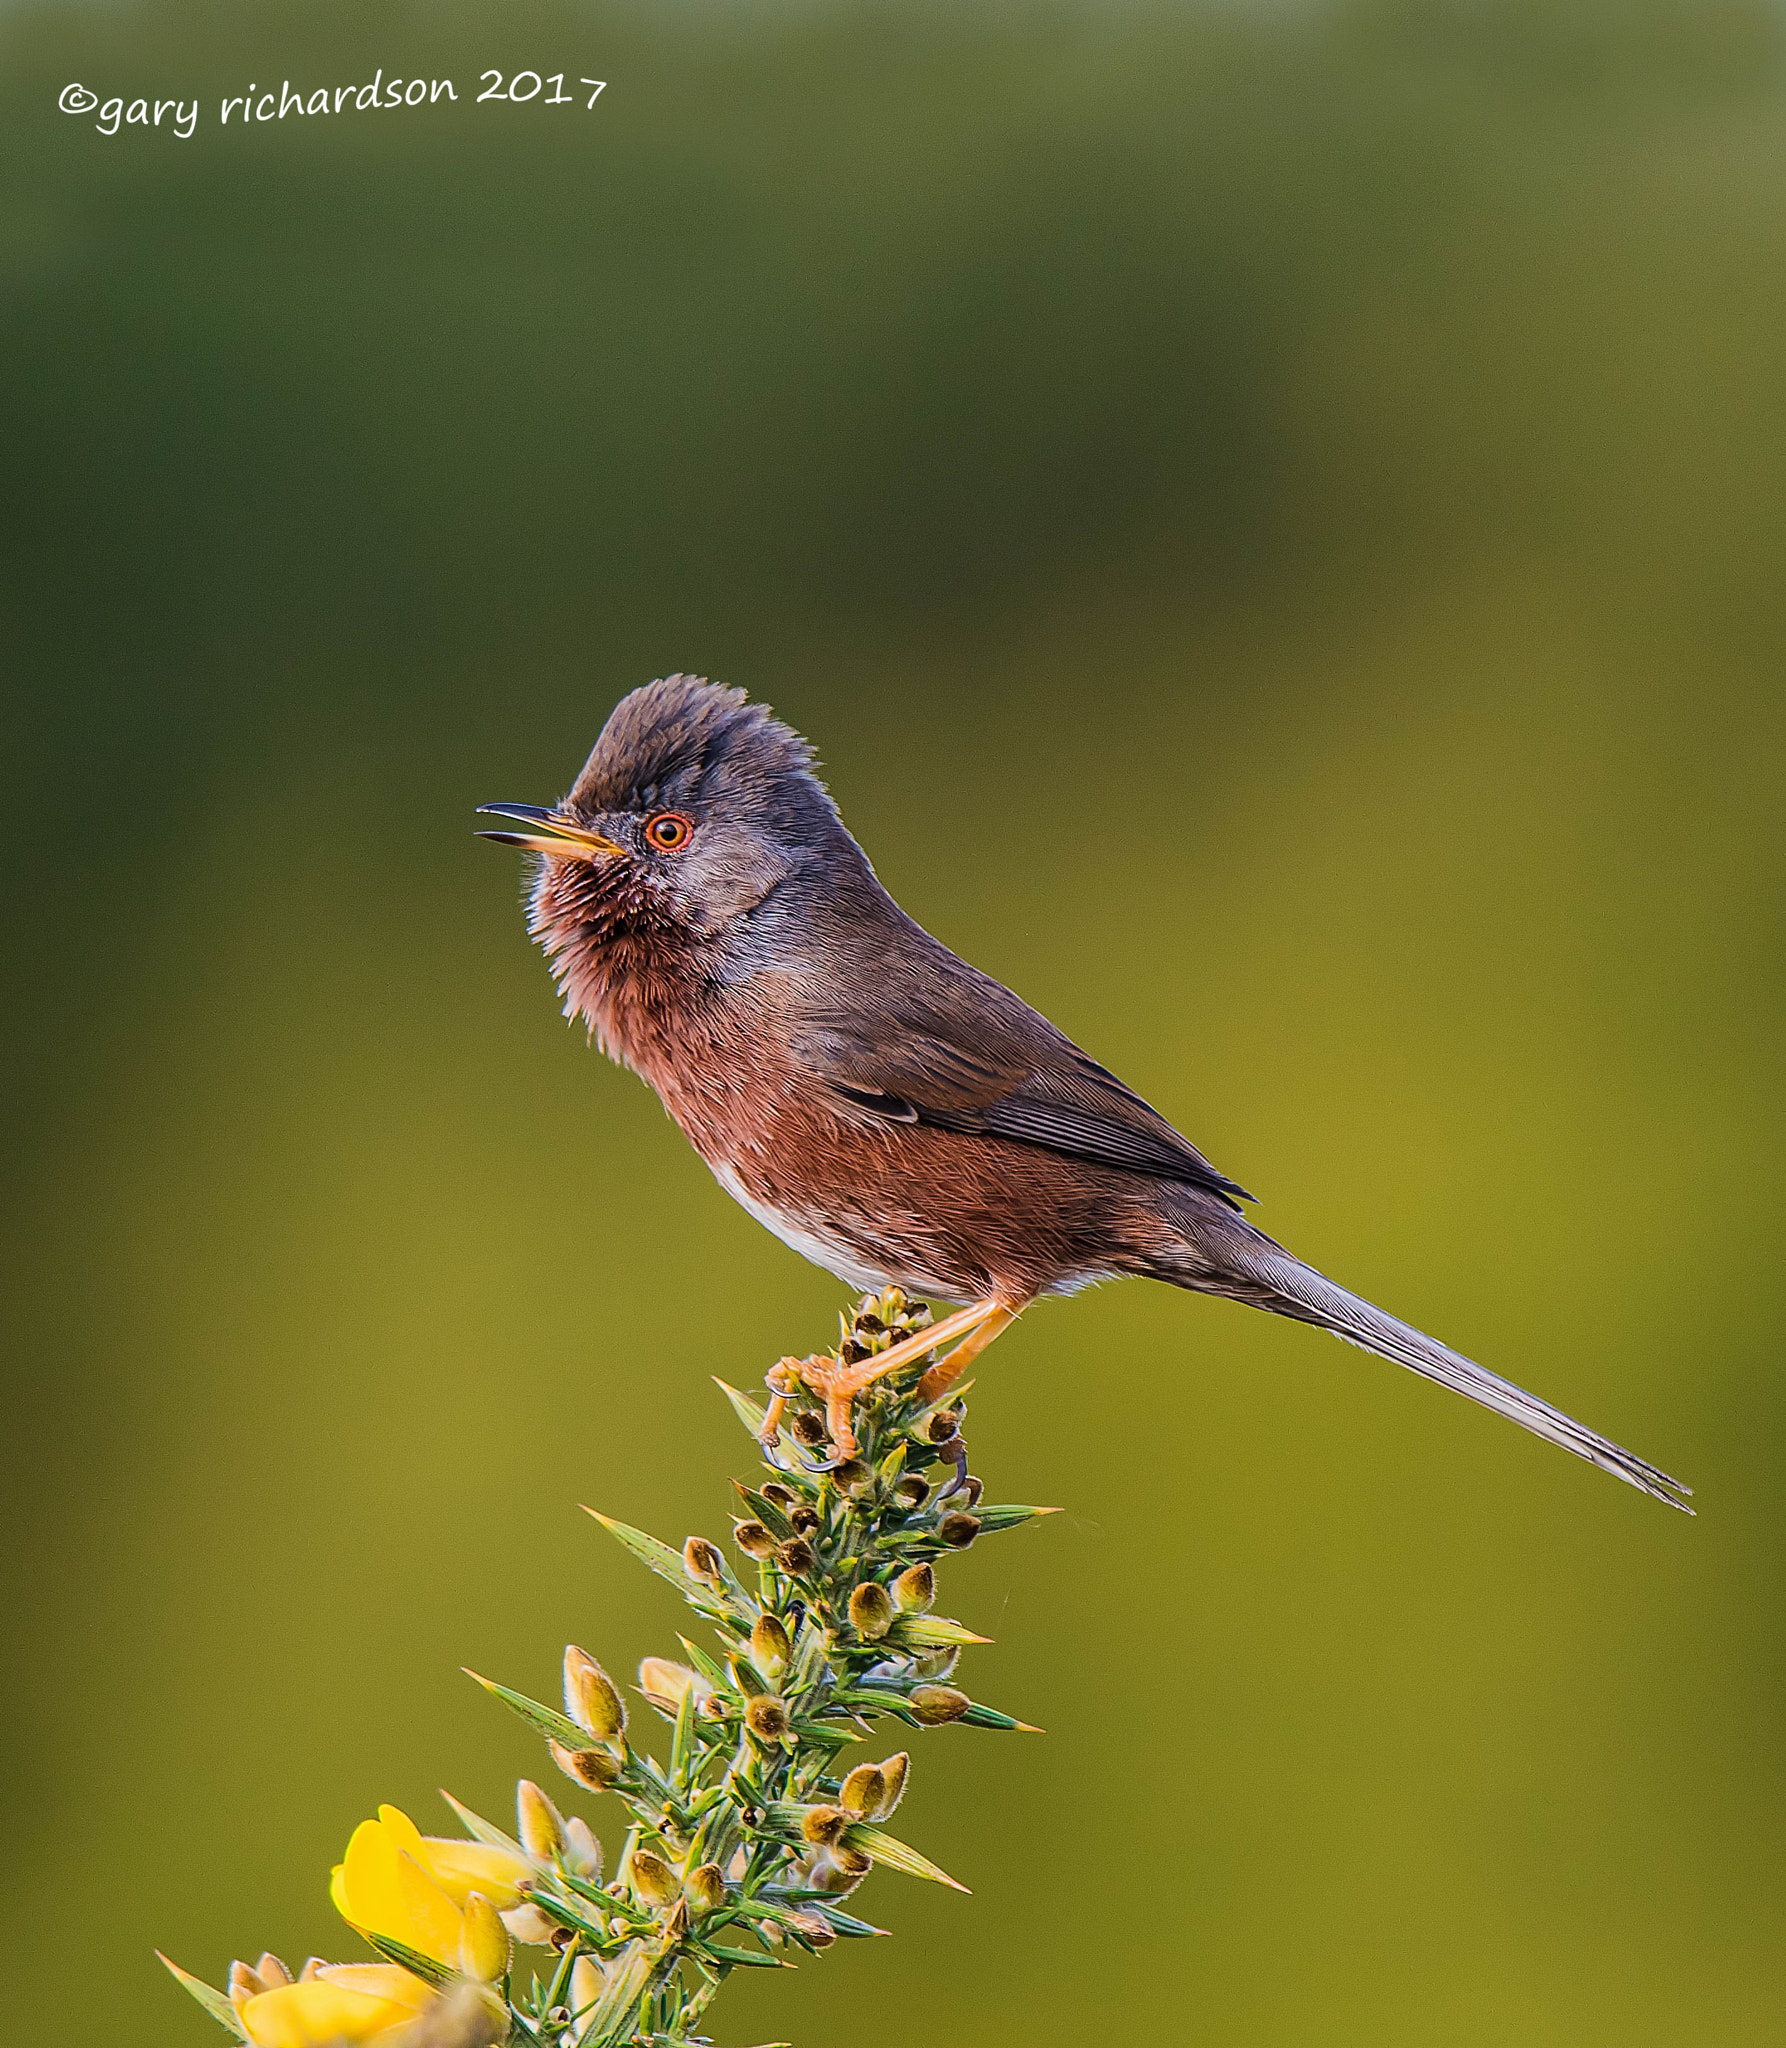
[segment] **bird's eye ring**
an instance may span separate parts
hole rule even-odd
[[[680,812],[660,812],[649,818],[644,826],[644,835],[650,845],[660,851],[677,851],[684,847],[692,836],[694,828],[692,820]]]

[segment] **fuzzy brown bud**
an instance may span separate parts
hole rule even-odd
[[[792,1645],[786,1625],[775,1614],[765,1612],[759,1615],[753,1626],[750,1639],[751,1658],[757,1669],[772,1682],[779,1681],[791,1657]]]
[[[705,1913],[715,1911],[725,1903],[726,1887],[722,1871],[717,1863],[705,1862],[690,1873],[685,1881],[685,1892],[691,1904],[697,1911]]]
[[[808,1808],[801,1818],[801,1834],[808,1843],[829,1848],[838,1843],[856,1816],[835,1805],[820,1804]]]
[[[827,1440],[827,1432],[823,1418],[813,1410],[802,1410],[795,1413],[790,1425],[793,1434],[798,1441],[809,1447],[816,1447]]]
[[[922,1725],[937,1726],[959,1720],[968,1710],[972,1703],[966,1694],[953,1687],[927,1684],[917,1686],[909,1696],[909,1704]]]
[[[837,1938],[836,1931],[822,1915],[808,1910],[797,1910],[789,1915],[788,1925],[797,1931],[815,1948],[823,1949],[833,1944]]]
[[[983,1495],[983,1482],[977,1477],[970,1475],[957,1490],[965,1505],[970,1510],[978,1504]]]
[[[747,1555],[760,1560],[769,1557],[776,1547],[776,1540],[767,1527],[759,1521],[752,1519],[738,1522],[734,1527],[733,1538],[738,1548]]]
[[[618,1692],[598,1662],[579,1646],[568,1645],[564,1654],[563,1680],[566,1711],[574,1721],[599,1740],[609,1740],[625,1731],[626,1712]]]
[[[895,1614],[893,1602],[885,1586],[873,1581],[864,1581],[856,1586],[850,1596],[848,1612],[851,1624],[864,1638],[877,1639],[885,1635],[892,1624]]]
[[[802,1535],[810,1535],[821,1526],[822,1517],[812,1507],[803,1504],[793,1509],[789,1518],[795,1533]]]
[[[541,1862],[556,1862],[562,1855],[566,1847],[565,1824],[553,1802],[536,1783],[523,1779],[517,1785],[518,1830],[522,1844],[529,1855]]]
[[[554,1762],[567,1777],[589,1789],[601,1790],[613,1786],[620,1774],[620,1762],[607,1750],[572,1750],[555,1741],[549,1741],[548,1748]]]
[[[867,1853],[840,1842],[826,1852],[834,1865],[845,1877],[853,1880],[862,1877],[872,1866],[872,1859]]]
[[[944,1516],[938,1526],[938,1537],[951,1548],[964,1549],[971,1545],[982,1527],[979,1518],[969,1513],[954,1511]]]
[[[629,1874],[634,1888],[646,1905],[657,1909],[668,1906],[681,1897],[681,1888],[675,1872],[665,1860],[650,1849],[641,1847],[634,1850],[629,1862]]]
[[[958,1428],[958,1418],[952,1410],[943,1410],[932,1414],[926,1424],[924,1434],[928,1442],[933,1445],[944,1445],[956,1436]]]
[[[891,1591],[894,1604],[903,1613],[924,1613],[930,1610],[936,1598],[936,1580],[933,1566],[926,1561],[910,1566],[894,1580]]]
[[[723,1581],[723,1564],[718,1550],[706,1539],[691,1535],[686,1541],[682,1553],[683,1566],[689,1577],[698,1583],[717,1586]]]
[[[794,1537],[780,1544],[775,1551],[775,1561],[782,1570],[792,1576],[799,1577],[811,1572],[816,1564],[816,1555],[811,1545],[803,1537]]]
[[[860,1458],[850,1458],[835,1467],[831,1475],[835,1484],[846,1493],[855,1494],[870,1485],[873,1479],[872,1469]]]
[[[845,1812],[857,1819],[872,1819],[877,1817],[887,1792],[886,1777],[880,1766],[873,1764],[862,1764],[853,1769],[844,1780],[839,1795],[839,1803]]]
[[[894,1500],[904,1509],[911,1511],[923,1505],[929,1494],[929,1487],[923,1478],[914,1473],[902,1475],[893,1488]]]
[[[882,1800],[874,1818],[883,1820],[893,1815],[903,1795],[910,1763],[909,1753],[900,1752],[883,1761],[880,1766],[885,1786]]]
[[[791,1488],[779,1481],[768,1481],[760,1490],[762,1497],[785,1512],[791,1509],[797,1502],[799,1498]]]
[[[762,1694],[751,1698],[745,1705],[745,1720],[751,1734],[764,1744],[779,1743],[789,1731],[790,1719],[786,1703],[775,1694]]]

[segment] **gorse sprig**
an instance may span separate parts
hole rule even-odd
[[[644,1748],[620,1691],[595,1657],[575,1644],[564,1651],[562,1709],[471,1674],[543,1738],[552,1761],[579,1789],[612,1797],[627,1820],[610,1876],[597,1832],[527,1779],[519,1783],[514,1837],[449,1799],[469,1838],[426,1837],[394,1807],[356,1829],[330,1887],[336,1907],[380,1958],[366,1965],[306,1963],[296,1978],[275,1955],[232,1966],[226,1993],[168,1966],[215,2018],[253,2048],[495,2048],[692,2048],[708,2005],[734,1969],[788,1967],[796,1955],[884,1932],[845,1905],[874,1866],[966,1889],[888,1826],[906,1789],[907,1753],[851,1761],[880,1721],[1020,1730],[1028,1725],[973,1699],[953,1682],[961,1649],[988,1639],[935,1611],[939,1559],[1052,1510],[984,1504],[966,1458],[962,1388],[931,1398],[922,1383],[933,1352],[912,1355],[861,1390],[839,1429],[837,1374],[929,1329],[929,1309],[891,1290],[860,1302],[833,1357],[781,1363],[771,1374],[768,1407],[719,1383],[763,1454],[769,1477],[737,1486],[736,1571],[715,1542],[692,1535],[679,1550],[601,1514],[595,1518],[710,1624],[711,1646],[680,1638],[685,1659],[644,1658],[636,1689],[668,1734],[664,1755]]]

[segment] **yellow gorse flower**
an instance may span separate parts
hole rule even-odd
[[[493,1917],[522,1903],[522,1887],[537,1874],[534,1864],[506,1849],[471,1841],[422,1836],[407,1815],[388,1805],[354,1831],[342,1863],[331,1874],[331,1896],[338,1911],[353,1927],[397,1941],[449,1967],[490,1982],[506,1967],[506,1936]]]
[[[335,2048],[335,2044],[389,2043],[395,2048],[400,2030],[407,2028],[437,1995],[423,1981],[395,1965],[323,1965],[301,1981],[284,1984],[236,2002],[235,2010],[253,2048]]]

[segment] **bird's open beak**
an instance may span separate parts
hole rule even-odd
[[[480,814],[494,814],[544,829],[537,834],[487,830],[476,835],[494,842],[562,858],[590,860],[623,852],[623,848],[605,836],[562,819],[545,808],[517,803],[491,803],[479,807]]]

